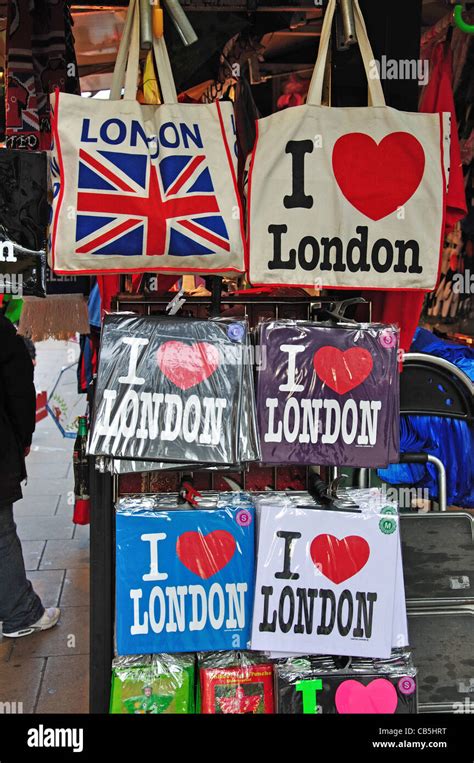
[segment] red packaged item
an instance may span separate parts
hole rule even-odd
[[[73,524],[86,525],[90,524],[90,507],[91,505],[90,498],[83,499],[79,498],[76,498],[74,506],[73,519]]]
[[[267,663],[254,665],[218,668],[200,668],[201,696],[201,714],[274,714],[273,667]]]

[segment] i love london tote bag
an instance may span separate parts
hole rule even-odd
[[[318,56],[305,105],[287,109],[260,120],[249,175],[249,275],[252,285],[271,284],[342,288],[432,290],[437,282],[444,223],[446,180],[445,155],[449,156],[449,115],[402,112],[386,106],[380,80],[373,77],[374,59],[358,2],[354,0],[356,31],[368,81],[370,105],[366,107],[332,108],[321,105],[323,78],[336,0],[329,0],[322,30]]]
[[[51,170],[54,196],[50,246],[50,264],[57,274],[76,272],[87,274],[117,272],[222,273],[244,271],[244,230],[236,179],[235,129],[232,103],[179,104],[164,39],[154,39],[154,51],[164,103],[160,105],[141,105],[136,100],[139,53],[139,0],[131,0],[116,64],[110,100],[94,100],[57,92],[55,99]],[[125,78],[124,99],[119,99]]]

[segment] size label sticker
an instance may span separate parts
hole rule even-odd
[[[398,684],[398,688],[401,693],[405,695],[409,695],[413,694],[416,688],[416,684],[414,679],[409,676],[404,676],[399,680]]]

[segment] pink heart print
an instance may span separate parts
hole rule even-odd
[[[348,680],[339,685],[335,697],[335,702],[338,713],[345,714],[394,714],[397,708],[398,702],[398,697],[396,689],[390,681],[380,678],[372,681],[366,686],[355,680]]]

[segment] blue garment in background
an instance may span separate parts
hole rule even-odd
[[[427,452],[437,457],[444,463],[447,473],[447,499],[449,504],[472,508],[474,504],[474,460],[472,456],[474,449],[474,428],[461,420],[441,417],[417,416],[418,417],[401,415],[400,441],[402,452]],[[436,470],[433,465],[405,464],[397,464],[378,471],[379,478],[393,485],[406,484],[428,489],[431,497],[435,499],[438,497]]]
[[[97,281],[93,287],[90,294],[88,302],[89,322],[91,326],[101,329],[101,300],[99,287]]]
[[[412,344],[410,348],[410,352],[421,352],[437,356],[445,359],[453,363],[469,377],[474,382],[474,350],[468,347],[444,340],[437,337],[427,330],[419,327],[416,331]]]
[[[401,415],[400,430],[400,452],[426,452],[438,457],[445,464],[447,475],[447,503],[469,508],[474,507],[474,427],[462,420],[433,416],[413,416]],[[410,351],[427,353],[441,357],[453,363],[474,381],[474,351],[469,348],[439,339],[427,330],[419,328],[416,332]],[[436,471],[433,465],[397,464],[378,471],[379,478],[390,484],[397,485],[404,484],[428,489],[431,497],[436,499],[438,495]]]

